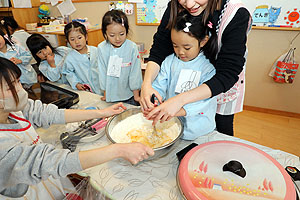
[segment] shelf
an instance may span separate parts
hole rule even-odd
[[[11,12],[12,11],[11,7],[1,7],[0,10],[0,12]]]
[[[296,28],[284,27],[275,27],[259,26],[252,26],[252,29],[261,30],[273,30],[288,31],[300,31],[300,27]]]

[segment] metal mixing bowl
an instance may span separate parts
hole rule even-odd
[[[108,122],[105,129],[106,135],[108,138],[112,143],[116,143],[111,137],[110,135],[113,129],[116,125],[117,124],[128,117],[133,116],[131,115],[137,114],[141,112],[141,109],[139,108],[130,108],[132,109],[127,109],[127,110],[111,118]],[[178,124],[180,131],[180,132],[176,139],[175,139],[171,142],[163,146],[156,148],[153,149],[155,153],[155,155],[148,158],[147,160],[151,160],[165,156],[168,152],[172,150],[172,149],[176,144],[176,143],[181,137],[183,133],[183,125],[180,119],[176,117],[175,117],[170,120],[174,120],[174,122]]]

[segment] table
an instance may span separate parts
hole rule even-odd
[[[173,150],[163,157],[152,161],[146,161],[134,166],[122,159],[117,159],[88,169],[78,173],[79,175],[91,177],[91,183],[96,189],[104,191],[106,194],[114,199],[135,200],[139,199],[144,200],[148,199],[163,200],[171,199],[173,200],[182,199],[182,197],[176,183],[176,176],[178,164],[176,153],[191,143],[194,142],[198,144],[202,144],[206,142],[222,140],[227,140],[240,142],[248,144],[262,150],[270,155],[280,163],[284,167],[289,166],[294,166],[300,169],[300,162],[299,157],[282,151],[273,149],[234,137],[228,136],[215,131],[192,141],[179,140]],[[96,106],[100,108],[104,108],[112,104],[101,101],[99,95],[83,91],[76,91],[79,95],[80,101],[76,108],[84,108],[90,106]],[[57,146],[60,146],[58,136],[66,127],[62,125],[55,125],[46,130],[44,129],[38,129],[39,132],[44,142],[52,143]],[[110,141],[104,136],[96,141],[88,144],[82,144],[78,146],[78,150],[84,150],[109,145]],[[71,87],[65,86],[66,90]],[[300,188],[300,183],[296,183],[299,185]]]

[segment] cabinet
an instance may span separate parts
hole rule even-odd
[[[14,18],[17,22],[20,27],[24,28],[26,27],[26,23],[33,23],[38,21],[38,13],[39,15],[38,7],[41,5],[40,0],[31,0],[32,8],[14,8],[14,5],[13,0],[10,0],[11,2],[12,7],[4,8],[0,8],[0,17],[7,16],[13,16]]]
[[[66,39],[64,33],[65,32],[53,32],[49,33],[41,32],[31,32],[31,31],[28,33],[36,33],[43,34],[49,41],[53,41],[52,42],[53,47],[60,46],[66,46]],[[104,40],[101,29],[91,29],[87,31],[88,33],[88,45],[96,46],[101,42]],[[52,37],[55,36],[57,37]]]

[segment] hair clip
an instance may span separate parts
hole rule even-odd
[[[212,29],[213,25],[211,21],[209,21],[207,25],[208,27]]]
[[[189,22],[187,22],[185,23],[186,27],[182,30],[187,33],[189,32],[189,28],[192,24]]]
[[[2,18],[1,23],[3,26],[5,22]]]
[[[122,25],[124,28],[124,19],[122,18],[121,17],[122,21]]]

